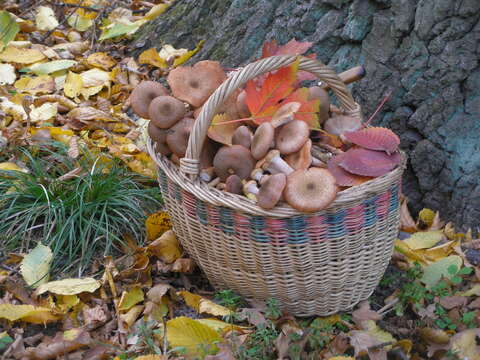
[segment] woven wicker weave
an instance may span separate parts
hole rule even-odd
[[[399,224],[399,195],[404,164],[385,175],[341,192],[327,210],[311,214],[303,214],[284,204],[271,210],[264,210],[245,197],[219,191],[198,180],[199,157],[210,123],[218,108],[233,91],[254,77],[290,64],[296,60],[297,56],[275,56],[251,63],[226,80],[207,101],[192,130],[186,155],[181,161],[180,170],[165,157],[157,154],[151,141],[148,145],[149,152],[159,166],[159,182],[167,210],[172,219],[174,230],[185,249],[205,273],[216,289],[231,289],[249,299],[265,300],[270,296],[280,301],[282,308],[297,316],[326,315],[349,309],[360,301],[369,297],[379,282],[390,259]],[[299,69],[313,73],[333,90],[343,109],[352,116],[361,117],[360,107],[354,101],[349,91],[334,72],[316,60],[300,57]]]

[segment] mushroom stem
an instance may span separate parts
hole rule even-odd
[[[203,169],[201,169],[199,176],[202,181],[209,182],[214,179],[215,174],[215,170],[213,166]]]
[[[258,194],[260,189],[259,189],[257,184],[255,181],[251,180],[244,184],[243,189],[243,191],[246,197],[252,200],[255,200],[256,202],[256,197]]]
[[[221,181],[222,180],[218,177],[216,177],[216,178],[209,182],[208,185],[214,187],[218,185]]]
[[[254,180],[258,182],[260,182],[263,176],[265,175],[263,169],[259,168],[255,168],[251,173],[250,177]]]
[[[222,190],[222,191],[226,189],[226,184],[223,182],[218,183],[215,187],[217,188],[215,189],[221,190]]]
[[[262,168],[267,171],[271,173],[272,175],[280,173],[285,173],[283,174],[288,175],[294,171],[292,167],[280,157],[280,154],[278,150],[272,150],[267,154],[265,163],[263,164]]]

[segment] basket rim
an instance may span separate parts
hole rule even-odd
[[[389,187],[400,180],[407,163],[407,156],[404,151],[399,151],[402,159],[400,164],[394,169],[384,175],[374,178],[359,185],[353,186],[338,192],[334,201],[326,208],[317,212],[308,213],[304,212],[300,212],[283,202],[270,210],[266,210],[258,206],[256,202],[244,196],[230,193],[222,191],[210,186],[205,182],[201,181],[199,177],[193,179],[181,172],[179,168],[165,156],[157,153],[153,142],[148,136],[147,147],[149,154],[158,166],[167,176],[172,181],[183,189],[198,198],[213,205],[231,208],[239,212],[247,213],[251,215],[263,216],[279,218],[285,218],[304,215],[317,216],[327,213],[336,212],[342,209],[346,209],[370,196],[383,192]]]

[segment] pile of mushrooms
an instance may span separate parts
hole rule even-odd
[[[295,102],[287,103],[283,114],[259,125],[249,120],[250,112],[245,100],[246,96],[245,90],[238,89],[217,112],[229,114],[231,119],[245,119],[238,121],[230,135],[221,140],[211,136],[205,143],[201,157],[200,179],[211,186],[223,191],[244,196],[254,201],[263,209],[272,209],[283,201],[300,212],[315,212],[326,208],[333,202],[339,191],[349,186],[354,186],[386,173],[399,164],[398,137],[388,129],[367,127],[358,119],[345,115],[338,107],[331,105],[327,86],[323,85],[308,88],[309,99],[320,99],[318,118],[323,130],[311,130],[307,122],[295,118],[301,104]],[[141,82],[130,95],[131,106],[137,115],[150,119],[148,133],[156,145],[156,150],[176,164],[185,156],[189,135],[203,104],[228,76],[219,63],[214,61],[201,61],[192,66],[181,66],[171,71],[166,79],[172,94],[161,84],[150,81]],[[364,76],[364,67],[357,67],[339,75],[347,84]]]

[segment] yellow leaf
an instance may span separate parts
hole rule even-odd
[[[443,244],[429,249],[423,250],[423,253],[424,257],[430,261],[436,261],[448,256],[453,252],[455,247],[459,245],[459,241],[450,241],[448,242]]]
[[[77,61],[71,60],[54,60],[49,62],[43,63],[37,63],[31,66],[30,65],[30,70],[37,75],[44,75],[67,69],[77,64]]]
[[[173,1],[169,3],[158,4],[154,6],[145,14],[144,19],[147,20],[152,20],[154,19],[166,11],[173,2]]]
[[[231,315],[232,311],[225,307],[217,304],[207,299],[200,296],[187,291],[179,291],[178,294],[182,296],[185,300],[186,304],[194,309],[199,313],[207,313],[216,316],[224,316]]]
[[[163,211],[160,211],[150,215],[146,220],[145,223],[147,235],[147,240],[151,241],[157,238],[166,231],[172,228],[171,220],[167,212]]]
[[[28,77],[23,77],[15,82],[14,86],[21,92],[31,93],[29,94],[36,95],[42,93],[51,93],[55,91],[55,82],[53,78],[47,75],[43,75],[34,78]]]
[[[480,284],[476,284],[478,285],[474,285],[473,287],[466,291],[459,293],[459,295],[464,296],[480,296]]]
[[[80,94],[83,87],[83,82],[82,77],[78,74],[71,72],[69,72],[66,79],[64,86],[64,92],[65,96],[72,98],[77,98]]]
[[[234,325],[232,323],[228,323],[214,318],[206,318],[204,319],[196,319],[196,321],[208,326],[218,332],[226,332],[234,330],[237,331],[245,331],[250,329],[249,327]]]
[[[151,252],[156,256],[161,259],[167,263],[173,263],[176,259],[180,258],[182,254],[179,243],[174,232],[172,230],[168,230],[159,238],[154,241],[147,246],[147,249]]]
[[[39,131],[44,130],[48,130],[52,138],[63,143],[68,145],[71,139],[75,134],[72,130],[67,130],[57,127],[44,127],[32,128],[32,126],[29,130],[32,135],[34,135]]]
[[[22,64],[31,64],[39,61],[45,59],[46,56],[40,51],[36,49],[19,48],[12,46],[8,46],[4,51],[0,53],[0,61],[17,63]]]
[[[8,171],[18,171],[28,173],[28,170],[24,169],[20,167],[16,164],[11,162],[4,162],[0,163],[0,172],[1,170]]]
[[[80,299],[75,295],[56,295],[56,304],[58,309],[63,312],[66,312],[80,303]]]
[[[51,309],[29,305],[0,304],[0,318],[6,319],[10,321],[15,321],[20,320],[25,321],[31,323],[42,324],[47,322],[59,320],[52,312]]]
[[[141,288],[137,286],[128,291],[123,292],[119,302],[118,309],[121,311],[127,311],[135,305],[144,300],[144,294]]]
[[[184,347],[186,350],[188,355],[194,356],[204,353],[206,349],[214,351],[219,351],[215,343],[221,341],[222,339],[216,331],[208,326],[198,321],[185,317],[178,317],[168,321],[166,325],[167,329],[167,340],[172,347]]]
[[[194,55],[202,48],[204,43],[205,43],[205,40],[201,40],[197,45],[195,49],[192,50],[185,53],[174,60],[173,67],[176,67],[183,64],[184,63]]]
[[[116,65],[116,61],[110,56],[107,53],[103,52],[97,52],[92,54],[87,57],[86,61],[89,65],[101,68],[105,70],[109,70],[111,68]]]
[[[6,11],[0,11],[0,52],[12,41],[14,40],[20,29],[19,25],[16,21],[15,16],[10,13]]]
[[[164,59],[159,56],[159,54],[155,48],[151,48],[141,53],[138,60],[140,64],[148,64],[159,68],[163,68],[164,69],[168,67],[168,65]]]
[[[37,29],[43,31],[47,31],[55,29],[59,24],[59,23],[56,18],[55,15],[54,11],[49,7],[45,6],[41,6],[37,8],[37,13],[35,18],[36,24]]]
[[[428,263],[426,259],[424,258],[422,253],[419,251],[416,252],[409,247],[404,241],[398,239],[396,240],[395,241],[395,250],[402,254],[406,256],[409,261],[412,262],[418,261],[419,263],[424,265]]]
[[[57,116],[58,108],[58,103],[47,102],[38,107],[34,107],[31,111],[30,114],[30,118],[33,123],[45,121],[49,120],[56,117]]]
[[[435,217],[435,212],[430,209],[426,208],[423,208],[419,213],[418,219],[428,226],[431,226]]]
[[[130,160],[124,160],[132,171],[136,172],[144,176],[151,178],[156,178],[156,169],[157,171],[156,165],[149,155],[144,152],[141,152],[132,156],[134,157]]]
[[[27,284],[35,288],[47,282],[48,282],[49,276],[50,265],[53,258],[52,252],[49,247],[39,243],[31,252],[24,257],[21,263],[20,269],[23,277]]]
[[[430,248],[434,246],[443,239],[443,232],[440,230],[436,231],[418,232],[411,235],[412,236],[403,241],[413,250],[423,249]]]
[[[87,292],[91,293],[98,289],[101,285],[100,282],[92,278],[73,278],[69,279],[65,279],[56,281],[53,281],[40,285],[36,291],[38,295],[48,292],[61,295],[74,295],[79,294],[83,292]]]
[[[93,24],[93,20],[88,17],[76,13],[74,14],[68,18],[67,23],[73,28],[78,31],[83,32],[90,28]]]
[[[453,336],[451,340],[451,349],[454,354],[456,354],[457,358],[462,359],[469,360],[480,359],[480,349],[477,344],[476,340],[477,336],[480,336],[480,329],[471,329],[465,330]]]
[[[93,87],[85,88],[84,87],[81,91],[81,95],[87,100],[89,99],[89,97],[94,95],[98,93],[102,90],[104,86],[102,85],[101,85]]]
[[[16,79],[16,77],[15,68],[10,64],[0,64],[0,85],[9,85],[14,83]]]
[[[455,275],[448,270],[452,266],[456,266],[457,270],[461,268],[463,261],[461,257],[456,255],[452,255],[445,258],[439,260],[425,267],[423,275],[420,280],[425,284],[427,289],[429,289],[437,283],[443,277],[450,279]]]
[[[144,309],[144,305],[136,305],[131,308],[127,313],[123,314],[122,313],[119,317],[123,326],[128,329],[129,328],[133,325]]]
[[[109,84],[110,82],[110,73],[106,71],[98,69],[99,68],[94,68],[81,73],[80,75],[82,79],[84,88],[85,87],[89,87],[104,86]]]

